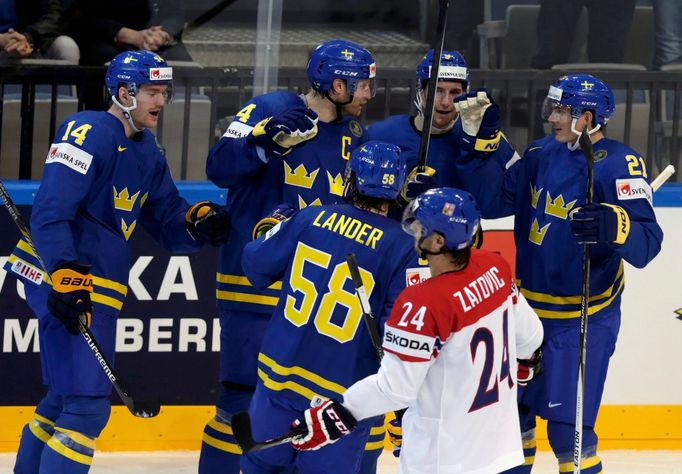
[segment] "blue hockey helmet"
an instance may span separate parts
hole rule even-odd
[[[345,196],[348,197],[351,190],[350,184],[354,179],[356,191],[361,195],[391,200],[396,198],[400,192],[406,178],[406,162],[402,156],[400,148],[396,145],[378,141],[370,141],[363,144],[352,152],[345,171]]]
[[[164,85],[168,86],[165,96],[167,104],[173,101],[173,74],[172,69],[163,58],[154,52],[143,50],[136,51],[128,51],[118,54],[111,62],[107,70],[105,81],[107,89],[114,100],[118,102],[118,89],[122,84],[126,85],[131,96],[135,97],[141,85],[146,84]]]
[[[604,126],[613,115],[615,108],[615,101],[613,93],[606,83],[600,79],[589,74],[570,74],[560,78],[550,86],[548,93],[543,105],[542,116],[546,121],[555,109],[564,107],[570,109],[571,116],[577,120],[585,111],[589,110],[593,112],[596,125]]]
[[[313,89],[326,96],[331,89],[334,79],[345,79],[349,93],[354,94],[360,81],[369,79],[370,83],[371,96],[374,97],[376,90],[375,84],[376,68],[374,58],[368,50],[357,44],[346,40],[332,40],[320,44],[311,54],[307,67],[308,78]]]
[[[403,214],[402,223],[403,230],[410,235],[426,239],[432,232],[438,232],[444,236],[446,249],[451,251],[464,249],[472,245],[480,225],[481,214],[477,205],[472,196],[467,192],[454,188],[443,187],[431,189],[416,197],[406,208]]]
[[[468,90],[469,78],[469,69],[463,56],[457,51],[447,51],[443,50],[441,54],[441,59],[439,73],[439,80],[443,80],[458,81],[462,83],[465,90]],[[428,81],[431,75],[431,69],[433,64],[434,50],[430,49],[426,54],[418,65],[416,70],[416,74],[419,90],[425,90]]]

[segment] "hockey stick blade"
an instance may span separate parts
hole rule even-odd
[[[231,426],[236,440],[243,453],[253,451],[257,451],[288,443],[297,436],[306,433],[305,427],[296,428],[290,431],[285,434],[275,438],[263,441],[257,441],[253,439],[249,412],[243,411],[233,415],[231,419]]]
[[[114,388],[123,402],[132,414],[137,417],[146,418],[153,417],[159,414],[160,410],[160,403],[156,402],[142,401],[136,401],[126,393],[124,389],[113,372],[110,365],[104,356],[89,328],[85,323],[86,319],[85,315],[80,315],[79,329],[89,348],[90,348],[102,369],[110,380]],[[49,274],[44,263],[36,249],[29,228],[18,209],[11,198],[2,181],[0,179],[0,197],[4,203],[12,219],[22,235],[34,253],[42,269],[49,278]]]

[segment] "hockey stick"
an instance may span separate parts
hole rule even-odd
[[[347,263],[354,286],[360,303],[363,319],[369,332],[372,344],[379,362],[382,360],[384,355],[380,335],[374,317],[373,317],[367,294],[364,287],[358,265],[354,253],[349,253],[346,258]]]
[[[580,319],[580,335],[577,388],[576,401],[576,414],[574,444],[574,474],[579,474],[581,469],[581,459],[583,432],[583,410],[585,379],[588,317],[589,301],[590,248],[589,244],[583,243],[583,270]],[[592,204],[593,200],[594,174],[594,159],[592,142],[585,128],[579,138],[579,145],[586,158],[588,174],[586,204]]]
[[[236,440],[243,453],[260,450],[288,443],[297,436],[307,432],[306,428],[302,425],[289,431],[281,436],[263,441],[256,441],[253,437],[251,427],[250,417],[247,411],[242,411],[233,415],[231,419],[231,426]]]
[[[651,183],[651,187],[653,192],[657,191],[675,172],[675,167],[670,163]]]
[[[88,346],[91,350],[116,391],[125,405],[134,416],[144,418],[154,417],[160,413],[160,405],[158,402],[144,401],[136,401],[126,392],[121,383],[115,375],[88,326],[84,323],[85,319],[85,315],[81,315],[79,319],[79,329]],[[46,266],[38,253],[34,243],[28,226],[10,196],[1,180],[0,181],[0,195],[11,217],[25,239],[34,253],[42,269],[49,276]]]
[[[433,112],[435,104],[435,96],[437,87],[440,68],[440,63],[444,41],[446,23],[449,6],[449,0],[439,0],[439,13],[435,43],[433,48],[434,52],[432,65],[428,82],[427,100],[422,111],[424,116],[418,158],[417,172],[423,172],[425,169],[429,146],[432,123]]]

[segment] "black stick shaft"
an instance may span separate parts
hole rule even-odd
[[[440,66],[440,62],[443,48],[446,24],[449,5],[449,0],[439,0],[439,12],[436,37],[433,49],[434,50],[433,63],[428,82],[428,86],[427,99],[423,109],[423,120],[419,151],[418,156],[418,171],[422,173],[425,169],[429,146],[432,123],[433,112],[435,103],[435,97],[438,81]]]
[[[349,269],[356,291],[360,303],[364,321],[367,327],[378,360],[380,363],[384,356],[380,335],[374,318],[372,314],[368,299],[361,276],[359,268],[354,254],[350,253],[346,258]]]
[[[576,415],[574,445],[574,473],[579,474],[581,469],[583,430],[583,410],[585,383],[586,367],[587,337],[590,288],[589,284],[590,276],[590,245],[585,243],[583,247],[583,261],[581,303],[580,324],[579,367],[577,383],[576,404]],[[587,164],[587,178],[586,203],[591,205],[593,201],[594,175],[594,160],[592,142],[586,130],[584,130],[579,137],[579,144],[585,156]]]

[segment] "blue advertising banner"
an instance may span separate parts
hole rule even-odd
[[[132,254],[128,296],[118,321],[115,368],[118,376],[131,394],[142,399],[159,399],[163,405],[209,405],[215,403],[219,385],[217,380],[220,343],[215,294],[215,281],[217,249],[207,246],[200,253],[188,255],[172,255],[159,246],[141,227],[131,238]],[[44,396],[45,389],[41,381],[37,321],[24,301],[23,285],[0,269],[0,406],[34,405]],[[4,265],[21,234],[3,208],[0,212],[0,267]],[[203,184],[179,184],[182,195],[191,202],[206,199],[223,203],[226,191]],[[4,183],[27,221],[30,216],[32,198],[38,183]],[[113,394],[112,403],[120,405],[120,400]]]

